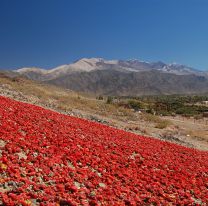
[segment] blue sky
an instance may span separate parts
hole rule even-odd
[[[160,60],[168,63],[175,62],[188,65],[203,70],[208,70],[208,0],[17,0],[0,0],[0,68],[19,68],[25,66],[34,66],[46,68],[51,68],[63,64],[69,63],[83,57],[102,57],[108,59],[128,59],[135,58],[147,61],[156,61]]]

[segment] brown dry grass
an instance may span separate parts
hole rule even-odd
[[[21,78],[13,78],[15,79],[8,78],[4,78],[0,77],[0,84],[10,85],[8,86],[13,90],[19,92],[27,96],[33,96],[39,99],[39,103],[46,104],[52,101],[56,105],[56,109],[66,111],[71,111],[74,109],[80,110],[84,112],[88,112],[88,113],[101,115],[109,117],[115,117],[121,120],[121,119],[125,118],[130,119],[134,119],[134,114],[131,110],[120,107],[116,105],[110,104],[106,104],[106,100],[97,100],[94,96],[85,94],[81,94],[65,89],[54,86],[41,83],[37,83],[37,82]]]
[[[142,117],[145,121],[150,122],[155,124],[155,128],[162,129],[163,129],[171,125],[171,121],[162,119],[158,116],[152,115],[153,114],[144,113],[143,112]]]
[[[191,130],[188,132],[190,136],[198,139],[199,140],[203,140],[208,141],[208,131],[200,130]]]

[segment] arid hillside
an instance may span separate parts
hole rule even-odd
[[[131,109],[121,107],[116,104],[107,104],[106,98],[99,100],[94,96],[91,96],[54,86],[41,83],[20,77],[16,77],[12,74],[1,73],[0,78],[0,95],[6,96],[17,100],[34,104],[57,111],[62,113],[95,121],[114,127],[119,128],[139,134],[153,137],[173,142],[187,146],[204,150],[208,150],[208,134],[206,121],[194,120],[178,117],[173,118],[171,117],[161,117],[143,113],[136,112]]]

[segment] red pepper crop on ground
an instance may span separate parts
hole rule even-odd
[[[52,206],[65,205],[76,206],[80,205],[89,206],[103,205],[105,206],[142,205],[208,205],[208,152],[201,151],[158,140],[153,138],[145,137],[109,127],[101,124],[61,114],[32,105],[15,101],[4,97],[0,97],[0,201],[4,205],[14,206],[19,205],[47,205]]]

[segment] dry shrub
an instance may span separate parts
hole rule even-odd
[[[155,123],[155,128],[162,129],[163,129],[171,125],[171,121],[167,120],[164,120],[157,116],[151,114],[145,113],[143,115],[142,113],[142,118],[146,121],[148,122]]]

